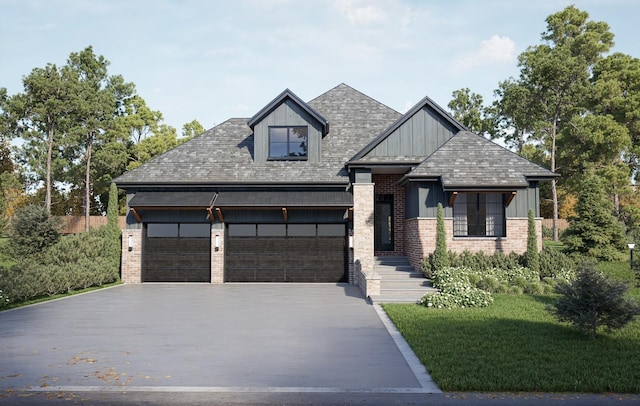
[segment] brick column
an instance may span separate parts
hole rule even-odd
[[[224,231],[224,225],[220,223],[213,225],[211,231],[211,284],[224,284],[224,244],[225,238]],[[216,242],[217,241],[218,246],[216,249]]]
[[[141,283],[141,271],[142,235],[142,229],[124,229],[122,232],[122,247],[121,270],[121,279],[126,284],[137,284]]]
[[[354,205],[353,214],[353,249],[354,261],[360,264],[360,269],[364,272],[372,272],[374,263],[374,183],[355,183],[353,186]]]

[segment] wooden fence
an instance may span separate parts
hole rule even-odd
[[[558,219],[558,228],[561,232],[562,231],[568,228],[570,224],[569,223],[567,219]],[[553,219],[543,219],[542,222],[543,226],[548,228],[552,228],[553,226]]]
[[[59,216],[63,221],[64,226],[62,233],[65,234],[76,234],[85,231],[85,216]],[[107,224],[108,220],[107,216],[90,216],[90,228],[98,228],[102,226]],[[118,220],[119,225],[120,229],[124,229],[126,224],[126,216],[120,216]]]

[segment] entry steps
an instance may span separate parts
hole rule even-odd
[[[374,262],[374,270],[380,277],[380,295],[368,297],[373,303],[415,303],[419,300],[426,294],[431,294],[439,291],[431,285],[431,281],[425,278],[423,273],[414,270],[405,256],[376,256]]]

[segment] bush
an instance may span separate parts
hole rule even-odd
[[[51,215],[44,207],[34,205],[30,205],[22,208],[17,211],[12,223],[12,230],[10,242],[10,250],[15,258],[19,258],[25,256],[29,256],[40,253],[52,246],[60,240],[62,224],[60,219]]]
[[[113,231],[106,227],[102,227],[97,230],[93,230],[76,235],[64,237],[56,244],[37,257],[22,257],[18,259],[15,265],[0,272],[0,288],[9,298],[12,302],[23,301],[43,296],[49,296],[117,281],[119,274],[119,259],[120,251],[115,249],[119,244]]]
[[[532,209],[529,209],[528,214],[528,227],[527,246],[527,250],[525,254],[525,263],[526,267],[539,274],[540,267],[539,262],[539,255],[537,241],[537,234],[535,222],[534,213]]]
[[[591,265],[583,265],[575,281],[571,282],[559,282],[554,291],[560,295],[556,303],[548,310],[561,321],[572,323],[582,331],[593,339],[600,327],[604,327],[608,330],[620,329],[633,320],[636,316],[640,315],[640,306],[635,300],[625,297],[628,287],[624,282],[615,280],[600,273]]]
[[[572,258],[555,249],[544,247],[539,256],[540,276],[542,278],[549,277],[556,278],[560,275],[564,275],[568,273],[573,273],[576,268],[576,263]]]
[[[1,308],[7,305],[9,302],[10,301],[8,297],[4,294],[2,290],[0,290],[0,308]]]
[[[427,307],[440,308],[456,308],[479,307],[485,307],[494,302],[491,294],[475,287],[469,282],[469,275],[473,271],[463,268],[453,268],[449,267],[434,271],[433,285],[440,290],[438,293],[424,295],[419,303]]]

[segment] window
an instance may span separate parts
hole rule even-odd
[[[269,159],[298,159],[300,160],[307,159],[308,151],[308,131],[307,127],[269,127]]]
[[[456,198],[453,209],[454,215],[454,236],[457,237],[467,236],[472,237],[504,237],[506,231],[504,203],[503,194],[499,193],[460,193]]]
[[[209,223],[149,223],[147,226],[147,237],[152,238],[175,238],[179,237],[190,238],[209,238],[211,233],[211,227]]]

